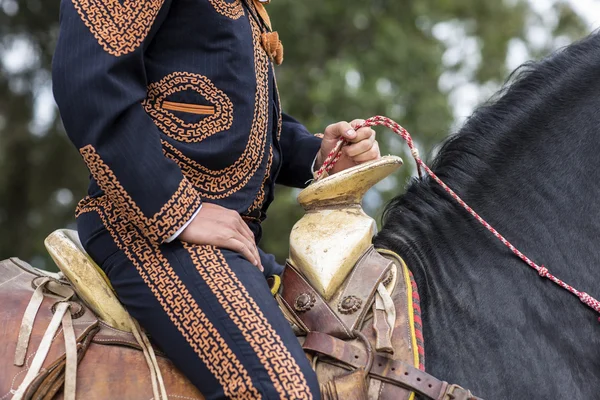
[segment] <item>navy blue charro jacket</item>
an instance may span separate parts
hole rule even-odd
[[[122,218],[129,220],[151,241],[161,244],[187,222],[203,201],[215,203],[236,211],[251,220],[261,220],[272,198],[274,182],[302,188],[311,177],[310,165],[320,147],[320,140],[312,135],[297,121],[281,112],[272,62],[261,43],[261,35],[269,29],[251,0],[61,0],[61,28],[53,63],[54,92],[68,136],[80,151],[91,173],[89,195],[79,206],[110,208]]]

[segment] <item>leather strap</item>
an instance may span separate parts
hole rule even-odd
[[[456,385],[451,385],[401,361],[392,359],[376,354],[370,374],[383,381],[407,388],[434,400],[480,400],[468,391]],[[321,332],[309,332],[303,345],[304,351],[315,352],[334,359],[354,368],[359,368],[366,362],[367,352],[359,347]]]
[[[355,336],[351,333],[360,326],[370,306],[378,286],[383,280],[393,262],[383,257],[371,246],[357,263],[339,291],[331,300],[325,301],[312,287],[297,270],[288,263],[282,277],[282,299],[285,306],[303,324],[303,328],[309,332],[314,331],[325,332],[338,338],[349,339]],[[298,307],[297,302],[300,296],[309,299],[307,308]]]
[[[334,310],[340,319],[351,332],[359,328],[369,308],[379,284],[383,281],[390,267],[394,263],[390,260],[385,258],[381,255],[371,246],[361,257],[344,283],[341,289],[329,302],[330,307]],[[344,301],[349,301],[359,305],[359,308],[353,312],[344,311]],[[323,331],[323,329],[318,329],[318,331]]]
[[[282,289],[281,299],[285,306],[298,320],[304,324],[303,328],[308,332],[315,331],[324,331],[336,337],[347,339],[354,338],[352,334],[324,300],[299,273],[299,272],[288,263],[283,273],[282,277],[283,291]],[[307,309],[303,311],[299,310],[297,301],[301,296],[309,299]]]
[[[356,370],[356,371],[333,378],[321,386],[321,396],[322,400],[368,400],[367,377],[365,371],[361,369]]]
[[[44,299],[44,291],[46,283],[52,279],[49,277],[44,277],[39,281],[37,286],[24,313],[19,332],[14,361],[14,365],[19,366],[23,366],[24,364],[30,338],[33,328],[34,321],[40,307]]]

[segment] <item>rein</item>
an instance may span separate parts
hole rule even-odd
[[[400,125],[389,118],[381,116],[375,116],[368,119],[361,125],[355,129],[357,130],[363,127],[385,126],[404,139],[410,149],[417,166],[419,177],[422,178],[421,167],[434,180],[459,204],[518,257],[530,267],[537,271],[540,276],[549,280],[578,297],[580,301],[600,314],[600,301],[586,293],[576,289],[549,272],[549,270],[543,265],[539,265],[526,256],[513,245],[467,204],[430,169],[421,159],[409,132]],[[323,177],[325,173],[330,171],[341,156],[341,148],[349,143],[342,137],[337,143],[333,150],[328,155],[320,169],[315,173],[315,180],[317,181]]]

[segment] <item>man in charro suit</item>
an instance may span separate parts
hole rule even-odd
[[[260,0],[62,0],[60,34],[53,64],[54,91],[68,135],[79,150],[91,174],[89,194],[77,207],[78,232],[85,249],[107,274],[121,301],[162,349],[207,398],[319,398],[319,389],[315,374],[271,294],[265,277],[281,273],[282,267],[258,248],[265,213],[273,198],[275,183],[303,188],[341,136],[351,141],[334,172],[380,157],[374,133],[370,128],[354,129],[361,121],[337,123],[326,128],[322,139],[308,133],[301,124],[281,111],[272,64],[282,62],[283,50]]]

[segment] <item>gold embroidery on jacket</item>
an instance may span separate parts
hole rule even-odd
[[[269,116],[269,60],[260,44],[260,30],[255,21],[249,18],[252,29],[253,38],[256,80],[255,107],[253,119],[248,142],[240,157],[231,165],[220,170],[212,170],[191,159],[165,140],[162,141],[164,151],[166,156],[177,163],[188,180],[200,191],[203,198],[214,199],[223,199],[243,188],[255,174],[259,168],[265,157]]]
[[[273,158],[273,147],[271,144],[269,157],[264,177],[259,191],[257,196],[251,206],[247,209],[246,213],[250,214],[256,210],[262,209],[264,204],[265,194],[265,188],[266,182],[270,176],[272,166]],[[275,76],[275,72],[273,69],[273,75],[276,93],[277,93],[277,107],[278,121],[277,140],[279,141],[281,136],[282,128],[282,113],[281,100],[279,94],[276,77]],[[251,220],[256,220],[255,218],[249,217],[245,217]],[[260,222],[260,219],[257,220]]]
[[[260,394],[253,384],[248,372],[200,307],[184,284],[174,271],[166,257],[162,253],[158,245],[147,240],[128,219],[129,214],[135,213],[136,206],[132,203],[125,203],[121,209],[108,201],[95,200],[90,203],[81,205],[78,213],[97,212],[118,247],[125,253],[174,325],[223,388],[225,394],[228,398],[248,400],[260,398]]]
[[[225,258],[219,249],[213,246],[203,246],[184,244],[192,259],[199,274],[209,287],[229,317],[233,321],[252,348],[267,372],[280,398],[303,399],[312,399],[312,395],[302,371],[280,337],[270,324],[254,300],[229,266]]]
[[[217,12],[225,16],[235,20],[239,18],[244,15],[244,12],[241,0],[233,0],[231,3],[225,0],[209,0]]]
[[[246,213],[250,214],[256,210],[262,209],[264,204],[265,196],[265,186],[267,181],[270,176],[272,166],[273,158],[273,147],[271,144],[269,157],[263,180],[257,196],[251,206],[247,209]],[[282,113],[281,102],[278,90],[277,83],[275,76],[275,72],[273,70],[273,75],[276,93],[277,93],[277,105],[278,121],[277,140],[279,141],[281,136],[282,128]],[[260,218],[258,221],[260,222]]]
[[[164,134],[176,140],[186,142],[199,142],[217,133],[225,131],[231,127],[233,120],[233,104],[226,94],[215,86],[208,78],[202,75],[184,72],[176,72],[166,76],[158,82],[149,85],[147,97],[142,103],[147,113],[153,118],[154,122]],[[207,116],[195,123],[187,123],[173,114],[169,109],[173,110],[173,102],[166,101],[167,96],[187,90],[192,90],[202,95],[207,101],[213,105],[212,113],[208,112],[208,108],[199,105],[177,104],[177,111],[196,112],[202,108]]]
[[[149,218],[145,216],[141,210],[122,186],[113,172],[103,161],[93,146],[87,145],[79,150],[90,171],[100,188],[104,191],[108,201],[114,203],[116,207],[126,213],[128,218],[137,225],[150,240],[157,242],[161,242],[173,235],[184,223],[190,219],[201,204],[201,199],[195,190],[187,179],[182,179],[177,190],[169,200],[159,211]]]
[[[246,213],[250,214],[256,210],[261,210],[264,203],[265,197],[265,188],[266,182],[270,175],[270,171],[272,166],[273,156],[273,147],[271,146],[268,160],[264,176],[262,181],[261,186],[255,199],[251,205],[247,210]]]
[[[114,56],[121,56],[134,51],[144,40],[148,34],[165,0],[124,0],[122,4],[117,0],[72,0],[73,4],[84,23],[105,51]]]

